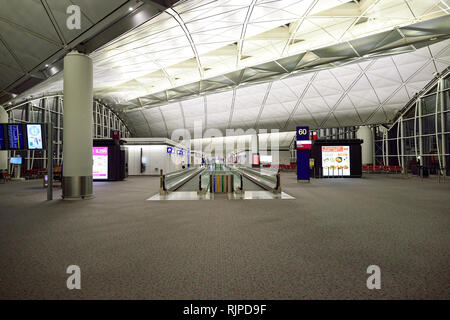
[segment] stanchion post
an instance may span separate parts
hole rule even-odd
[[[53,133],[52,124],[49,119],[49,121],[47,124],[47,161],[48,159],[47,165],[48,179],[47,196],[47,200],[53,200]]]

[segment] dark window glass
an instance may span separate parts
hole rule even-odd
[[[444,88],[450,88],[450,77],[448,77],[444,79]]]
[[[414,134],[414,119],[409,120],[403,121],[404,135],[406,137],[415,135]]]
[[[382,154],[382,141],[376,141],[375,144],[375,151],[377,156],[381,156]]]
[[[430,136],[422,137],[423,147],[423,153],[426,154],[437,154],[437,150],[436,137],[434,135]]]
[[[23,118],[24,112],[23,107],[18,107],[20,108],[17,108],[13,110],[12,109],[12,114],[13,118],[11,122],[13,122],[15,120],[22,120]]]
[[[444,108],[442,109],[446,110],[450,110],[450,90],[448,90],[444,92]]]
[[[436,174],[437,172],[437,170],[435,169],[439,168],[439,160],[437,156],[437,155],[435,156],[424,156],[422,159],[422,165],[430,169],[430,174]]]
[[[415,105],[416,107],[415,103],[410,109],[409,111],[405,113],[403,117],[406,118],[414,118],[415,116]]]
[[[397,146],[397,140],[389,140],[388,143],[388,151],[389,156],[396,155],[398,155]]]
[[[422,118],[422,134],[430,134],[435,133],[435,116],[433,115],[431,116],[427,116]]]
[[[431,96],[427,96],[422,99],[422,115],[430,114],[431,113],[435,113],[436,107],[436,95],[429,95]]]
[[[388,132],[388,137],[389,139],[396,138],[397,138],[397,131],[398,123],[394,125]]]
[[[445,136],[446,142],[446,154],[450,154],[450,134],[446,134]]]
[[[446,168],[446,173],[448,177],[450,174],[450,156],[445,156]]]
[[[415,155],[415,149],[416,151],[415,145],[414,138],[407,138],[405,139],[404,140],[404,154],[407,155]]]

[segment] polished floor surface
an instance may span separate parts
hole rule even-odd
[[[333,179],[313,180],[308,184],[297,184],[294,173],[282,173],[282,190],[296,198],[288,200],[229,201],[226,197],[212,201],[146,201],[159,190],[159,177],[130,177],[127,181],[94,183],[95,198],[87,201],[47,201],[41,180],[0,184],[0,299],[307,299],[450,299],[450,180],[445,184],[438,184],[435,179],[406,178],[400,175],[366,175],[361,179]],[[367,267],[374,264],[381,268],[381,290],[367,290]],[[78,265],[81,269],[81,290],[67,290],[68,265]],[[60,190],[56,189],[55,199],[60,196]]]

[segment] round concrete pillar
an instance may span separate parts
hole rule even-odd
[[[64,91],[63,118],[64,122],[63,137],[63,191],[62,195],[64,200],[76,200],[92,198],[93,192],[92,169],[93,160],[92,156],[93,136],[92,138],[93,122],[93,67],[92,60],[86,55],[73,51],[64,58]]]
[[[8,155],[8,151],[0,151],[0,170],[7,170],[8,168],[8,163],[7,159]],[[4,108],[0,106],[0,123],[8,123],[8,115]]]
[[[373,160],[373,140],[372,133],[371,129],[367,126],[360,126],[357,132],[357,138],[363,140],[363,142],[361,146],[362,156],[362,164],[364,165],[368,164],[372,164]]]

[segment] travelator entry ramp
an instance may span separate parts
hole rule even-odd
[[[220,194],[224,195],[229,199],[292,199],[292,197],[281,191],[281,176],[279,170],[257,169],[241,166],[232,166],[221,164],[216,164],[205,166],[188,168],[165,174],[161,170],[160,179],[160,193],[148,199],[151,200],[212,200]]]

